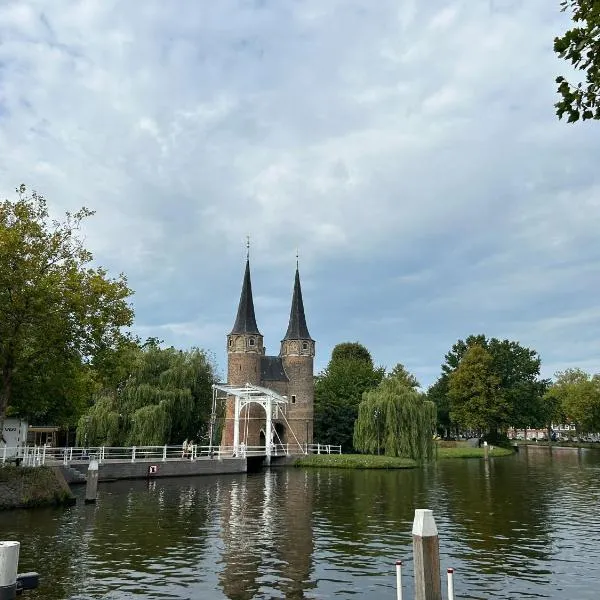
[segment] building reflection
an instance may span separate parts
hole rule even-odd
[[[231,600],[249,600],[258,595],[262,597],[281,597],[292,600],[305,598],[305,592],[313,586],[311,582],[312,560],[314,546],[312,526],[313,502],[313,480],[308,473],[287,469],[281,470],[273,469],[267,473],[248,477],[233,484],[221,498],[221,534],[224,548],[221,559],[219,582],[225,596]]]

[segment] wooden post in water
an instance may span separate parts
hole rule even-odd
[[[98,461],[95,459],[90,460],[90,461],[87,473],[87,478],[85,499],[85,503],[95,503],[97,498],[97,488],[98,482],[99,468]]]
[[[413,538],[414,574],[415,586],[415,600],[442,600],[440,571],[439,542],[437,529],[432,511],[427,509],[416,509],[414,518],[412,534]]]
[[[16,597],[16,583],[18,566],[20,543],[16,541],[0,541],[0,600],[14,600]]]

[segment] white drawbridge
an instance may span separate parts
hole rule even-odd
[[[284,422],[288,431],[292,436],[295,442],[290,451],[290,443],[286,448],[286,454],[307,454],[307,447],[299,442],[293,430],[289,425],[285,415],[288,402],[287,397],[278,394],[272,390],[247,383],[242,386],[238,386],[219,383],[213,385],[213,401],[210,434],[210,439],[212,444],[216,414],[216,405],[219,393],[234,397],[235,404],[234,408],[233,455],[237,456],[248,453],[255,454],[266,454],[267,462],[270,462],[270,457],[276,453],[274,439],[279,438],[278,434],[274,425],[274,420],[280,420]],[[244,407],[248,417],[250,404],[257,404],[263,407],[266,413],[265,447],[256,448],[247,446],[240,442],[240,416]],[[281,446],[283,440],[279,439],[279,443]]]

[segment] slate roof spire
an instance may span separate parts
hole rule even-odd
[[[253,302],[249,260],[249,252],[247,253],[246,265],[241,294],[236,319],[231,334],[260,334],[257,326]]]
[[[297,261],[294,286],[292,302],[288,327],[284,340],[312,340],[307,327],[303,303],[298,264],[298,259]]]

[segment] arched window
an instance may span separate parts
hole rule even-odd
[[[304,341],[302,344],[302,349],[306,351],[307,350],[309,349],[309,345],[308,342]]]

